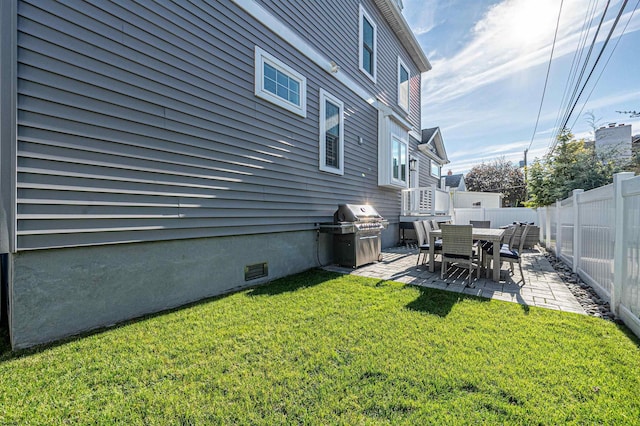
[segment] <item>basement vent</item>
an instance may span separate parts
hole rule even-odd
[[[268,276],[268,266],[266,262],[262,263],[250,265],[246,265],[244,269],[245,281],[248,281]]]

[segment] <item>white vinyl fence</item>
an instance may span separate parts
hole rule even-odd
[[[455,208],[454,213],[452,218],[454,223],[459,224],[467,224],[472,220],[476,220],[491,221],[491,227],[496,228],[512,224],[514,222],[526,222],[538,224],[538,215],[535,210],[528,208]]]
[[[613,312],[627,324],[636,335],[640,336],[640,178],[632,173],[620,173],[615,175],[613,184],[588,191],[575,190],[572,196],[556,203],[556,205],[538,209],[538,215],[541,228],[541,241],[569,266],[603,298],[609,301]]]

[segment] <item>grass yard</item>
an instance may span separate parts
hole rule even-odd
[[[315,270],[276,281],[269,285],[233,294],[51,346],[14,354],[0,347],[0,424],[294,424],[587,424],[640,424],[640,344],[624,327],[595,318],[523,306],[367,278],[339,275]]]

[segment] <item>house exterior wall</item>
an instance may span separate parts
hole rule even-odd
[[[345,0],[332,3],[330,8],[325,2],[313,1],[302,2],[295,0],[283,0],[279,1],[259,0],[261,5],[283,21],[289,22],[293,30],[302,37],[306,38],[317,50],[331,52],[329,59],[333,60],[358,83],[402,115],[407,114],[398,106],[397,95],[397,61],[398,55],[410,69],[410,103],[408,119],[416,130],[420,130],[421,118],[421,74],[409,55],[395,36],[378,9],[371,0]],[[377,77],[375,83],[358,69],[359,8],[361,4],[377,25],[379,61],[377,67]],[[323,20],[318,20],[317,16],[322,16]]]
[[[316,223],[330,221],[339,203],[370,203],[391,223],[383,235],[383,247],[397,243],[399,236],[400,190],[378,187],[378,108],[313,62],[239,6],[239,1],[149,2],[48,2],[45,9],[39,1],[23,0],[11,2],[16,6],[17,132],[15,213],[10,213],[7,223],[17,225],[9,292],[12,342],[22,347],[248,285],[238,275],[248,253],[258,247],[273,249],[271,264],[287,264],[269,270],[269,280],[317,265],[317,258],[328,259],[331,254],[328,242],[317,244]],[[396,97],[397,49],[412,73],[410,113],[405,119],[419,130],[420,104],[420,73],[371,2],[363,3],[378,21],[378,83],[366,82],[357,68],[358,1],[338,2],[339,10],[318,9],[315,1],[262,2],[263,6],[327,56],[336,57],[345,74],[398,111]],[[254,96],[254,53],[257,45],[307,78],[307,110],[304,118]],[[343,176],[319,171],[319,93],[322,88],[345,103]],[[322,43],[321,19],[309,20],[314,12],[340,18],[341,30],[330,34],[328,48]],[[30,327],[42,325],[51,320],[43,339],[29,333]],[[409,137],[409,153],[415,150],[419,140]],[[228,241],[241,241],[233,249],[224,247]],[[268,245],[279,240],[278,250]],[[304,24],[315,30],[305,33]]]
[[[419,176],[420,185],[418,186],[425,187],[429,187],[434,184],[439,185],[439,179],[435,177],[431,174],[431,162],[434,161],[420,151],[417,155],[419,159],[421,166],[419,172],[420,178]]]
[[[27,1],[19,2],[18,89],[18,250],[152,240],[311,230],[317,222],[329,220],[338,203],[371,203],[394,224],[399,212],[399,191],[379,188],[376,182],[377,156],[377,110],[298,54],[292,47],[256,22],[232,2],[138,5],[103,2],[93,5],[83,2],[53,3],[44,10]],[[254,48],[256,44],[308,77],[307,118],[303,119],[254,96]],[[321,87],[346,102],[344,177],[318,172],[318,92]],[[360,136],[365,144],[356,144]]]
[[[615,158],[629,158],[632,154],[632,127],[630,124],[626,125],[622,124],[616,125],[613,123],[606,127],[602,127],[595,130],[595,145],[596,149],[606,154],[611,155]]]
[[[207,297],[226,293],[248,285],[255,285],[317,266],[317,261],[326,262],[327,258],[316,251],[324,252],[330,244],[330,236],[320,233],[318,243],[314,233],[299,231],[294,232],[167,241],[48,250],[25,251],[12,256],[14,279],[10,292],[14,303],[11,310],[11,338],[13,348],[23,348],[148,314],[183,305]],[[244,280],[244,267],[263,262],[267,262],[268,276],[250,281]]]
[[[17,68],[16,55],[16,15],[17,5],[15,0],[0,2],[0,254],[7,254],[15,248],[15,242],[13,238],[15,231],[15,196],[16,126],[16,89],[15,84]]]

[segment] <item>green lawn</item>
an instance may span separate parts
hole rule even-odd
[[[640,424],[640,344],[624,327],[595,318],[407,286],[397,283],[311,270],[259,288],[244,291],[51,346],[14,354],[0,348],[0,424],[303,424],[567,424]]]

